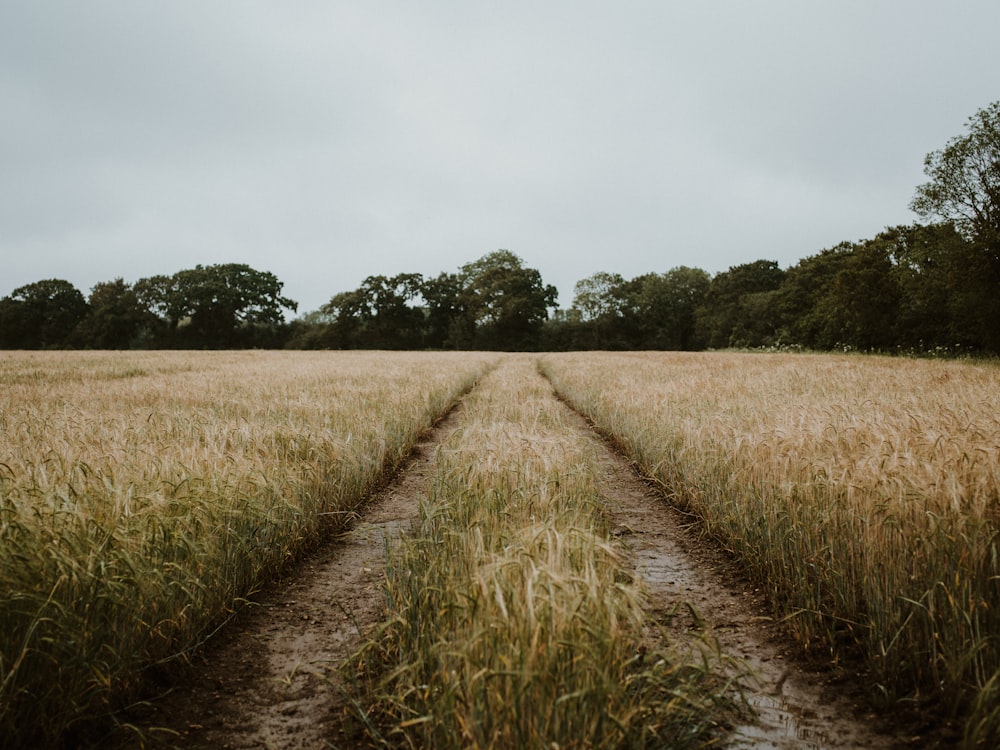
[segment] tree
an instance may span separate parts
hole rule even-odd
[[[334,320],[334,334],[341,347],[401,349],[421,347],[424,321],[424,311],[412,303],[420,296],[423,279],[419,274],[405,273],[390,277],[378,275],[366,277],[358,289],[336,295],[323,310]]]
[[[897,278],[893,272],[892,260],[885,243],[879,240],[871,240],[856,245],[834,277],[824,296],[817,301],[816,312],[825,321],[828,339],[825,343],[828,349],[842,344],[864,351],[891,348],[896,341],[896,324],[900,294]]]
[[[104,349],[121,349],[132,348],[149,341],[159,321],[153,313],[144,305],[136,291],[120,277],[111,282],[100,282],[92,288],[88,301],[88,314],[80,324],[77,331],[82,345]]]
[[[252,345],[271,340],[276,329],[284,323],[282,309],[297,310],[297,303],[281,295],[282,283],[270,272],[258,271],[245,264],[221,264],[179,271],[171,277],[157,276],[137,282],[137,294],[150,309],[165,318],[174,344],[215,348]]]
[[[923,217],[936,217],[953,222],[963,234],[996,253],[1000,239],[1000,102],[994,102],[968,119],[968,135],[953,137],[944,148],[927,155],[924,162],[924,171],[931,181],[918,187],[910,208]]]
[[[144,308],[160,320],[162,325],[172,332],[176,330],[184,314],[185,300],[178,292],[174,276],[157,275],[140,279],[133,285],[133,289],[138,299]]]
[[[937,224],[894,227],[886,230],[875,239],[885,243],[893,259],[900,295],[897,329],[898,344],[916,349],[989,350],[988,341],[993,334],[983,313],[992,305],[992,289],[983,283],[975,263],[969,261],[978,254],[972,243],[960,234],[951,222]]]
[[[669,350],[691,350],[699,347],[695,326],[695,311],[703,303],[711,283],[709,275],[702,269],[679,266],[663,274],[649,274],[643,277],[638,293],[637,308],[643,332],[642,347]]]
[[[620,274],[601,271],[577,282],[574,288],[574,298],[572,307],[579,311],[583,322],[614,319],[622,315],[628,303],[623,295],[624,279]]]
[[[305,349],[310,350],[328,348],[333,346],[330,335],[331,324],[335,321],[321,308],[307,313],[291,321],[287,327],[287,336],[284,342],[284,347],[290,349]]]
[[[474,345],[486,348],[513,349],[529,349],[536,345],[538,333],[548,316],[548,309],[556,307],[557,291],[554,286],[544,284],[540,272],[535,269],[525,268],[521,259],[510,251],[501,249],[463,266],[458,274],[462,287],[459,300],[468,320],[474,327]]]
[[[49,279],[36,282],[17,288],[7,297],[0,301],[0,344],[5,348],[22,348],[31,349],[68,347],[75,343],[75,330],[88,311],[88,305],[81,292],[69,282],[61,279]]]
[[[630,324],[634,319],[636,302],[631,285],[618,273],[598,272],[575,283],[572,309],[579,324],[577,334],[580,346],[590,349],[616,349],[629,348],[634,344]]]
[[[424,279],[420,292],[426,306],[425,335],[425,345],[431,348],[457,349],[465,345],[471,345],[474,335],[474,327],[466,314],[462,300],[462,281],[457,274],[442,272],[437,277]]]
[[[323,318],[329,321],[324,332],[316,341],[319,347],[347,349],[363,346],[361,334],[363,323],[363,312],[365,305],[364,295],[359,290],[337,293],[330,301],[320,309]]]
[[[423,277],[416,273],[402,273],[389,278],[380,275],[367,277],[360,288],[363,299],[363,318],[365,329],[366,346],[371,348],[410,349],[421,348],[424,319],[424,310],[412,303],[420,297]]]
[[[739,265],[718,274],[713,278],[705,295],[703,303],[696,312],[696,326],[699,338],[712,348],[760,346],[774,343],[778,334],[778,321],[772,311],[778,290],[785,278],[785,273],[775,261],[760,260]]]
[[[987,351],[1000,351],[1000,102],[994,102],[968,119],[968,134],[951,139],[943,149],[928,154],[924,163],[924,172],[931,180],[918,187],[910,208],[924,218],[937,217],[953,223],[959,232],[971,243],[965,263],[971,284],[965,294],[974,301],[980,311],[974,326],[981,332],[982,346]]]
[[[855,248],[851,242],[843,242],[833,247],[803,259],[787,271],[781,286],[775,294],[773,307],[778,325],[777,342],[785,344],[795,344],[808,348],[819,349],[830,348],[838,342],[843,343],[842,337],[827,317],[819,303],[826,298],[842,268],[847,264]]]

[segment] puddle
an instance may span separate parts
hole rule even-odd
[[[798,711],[783,698],[764,695],[757,693],[747,696],[748,702],[757,714],[757,723],[752,725],[743,725],[736,727],[727,748],[755,748],[755,750],[781,750],[785,748],[819,749],[831,747],[833,741],[828,731],[819,729],[801,721],[798,717]]]
[[[822,748],[890,748],[899,744],[895,739],[879,733],[859,716],[855,706],[823,685],[821,676],[807,672],[796,662],[796,649],[778,629],[748,583],[741,582],[718,554],[712,554],[686,525],[691,521],[670,507],[635,474],[628,463],[608,450],[608,476],[602,489],[616,532],[631,552],[637,573],[648,591],[650,610],[667,632],[680,636],[686,631],[706,632],[743,671],[734,671],[748,704],[757,714],[756,721],[737,727],[721,746],[733,749],[818,750]]]

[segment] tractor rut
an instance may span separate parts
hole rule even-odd
[[[414,525],[434,467],[436,448],[461,422],[461,405],[422,439],[392,484],[376,494],[352,528],[315,552],[269,588],[201,651],[178,684],[125,719],[140,730],[138,746],[196,748],[342,748],[362,746],[341,666],[362,644],[365,634],[381,621],[385,610],[383,583],[387,548]],[[670,638],[694,635],[716,641],[721,651],[733,657],[733,677],[759,718],[735,729],[723,748],[886,748],[922,745],[921,739],[882,732],[879,718],[865,708],[858,689],[842,676],[809,667],[799,659],[797,649],[765,607],[761,593],[741,575],[730,560],[700,534],[694,521],[670,506],[622,457],[601,441],[603,472],[602,493],[617,536],[624,542],[648,593],[648,612]],[[585,421],[567,407],[568,417],[599,441]]]

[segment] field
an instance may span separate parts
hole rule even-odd
[[[464,401],[461,425],[443,442],[416,533],[390,559],[387,573],[388,617],[378,638],[357,658],[378,684],[370,700],[382,726],[405,728],[406,746],[441,748],[654,747],[700,747],[709,742],[730,710],[723,682],[707,651],[653,650],[643,659],[645,620],[641,588],[627,568],[622,546],[612,538],[598,483],[599,461],[594,439],[570,426],[563,408],[529,360],[515,360],[492,374]]]
[[[358,708],[373,734],[420,746],[640,746],[670,736],[693,746],[712,741],[736,714],[714,655],[688,646],[645,655],[650,624],[642,589],[608,520],[591,441],[570,430],[530,358],[466,353],[17,353],[0,359],[0,732],[10,745],[55,745],[67,737],[86,736],[142,691],[143,679],[196,650],[251,594],[323,537],[351,522],[371,492],[401,464],[423,432],[463,395],[463,423],[441,445],[415,534],[387,556],[384,621],[348,667],[358,678]],[[970,748],[997,739],[1000,660],[1000,420],[1000,371],[994,365],[808,355],[592,353],[545,355],[536,364],[555,389],[740,561],[805,648],[828,659],[863,659],[868,690],[887,704],[903,699],[963,718]]]
[[[105,716],[136,692],[142,673],[183,657],[221,624],[239,602],[323,532],[346,522],[372,489],[407,455],[414,440],[485,372],[490,358],[476,355],[269,354],[249,353],[5,354],[0,362],[0,738],[16,746],[51,744],[86,718]]]
[[[608,435],[679,504],[702,519],[706,529],[737,556],[753,578],[761,582],[803,645],[838,657],[861,651],[870,671],[870,688],[889,702],[903,697],[971,716],[966,726],[969,743],[992,744],[1000,731],[1000,477],[1000,369],[991,365],[820,355],[550,355],[542,364],[558,391]]]

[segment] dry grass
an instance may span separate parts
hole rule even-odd
[[[872,667],[873,690],[891,700],[907,697],[943,705],[955,713],[971,713],[967,744],[985,746],[1000,739],[1000,712],[995,701],[1000,672],[1000,435],[1000,370],[994,365],[839,356],[642,353],[549,356],[543,367],[559,390],[616,441],[680,503],[703,518],[706,528],[737,553],[751,573],[767,587],[804,645],[837,654],[860,647]]]
[[[355,666],[370,682],[368,710],[379,729],[372,733],[392,746],[445,748],[697,747],[711,742],[727,714],[726,692],[701,651],[645,653],[642,637],[646,624],[639,585],[633,582],[616,541],[610,541],[597,481],[596,443],[565,422],[565,412],[528,358],[511,358],[464,400],[460,426],[439,450],[438,465],[427,500],[422,507],[420,532],[392,555],[388,572],[389,621],[362,653]]]
[[[105,716],[135,691],[145,670],[181,657],[232,611],[235,605],[325,529],[345,521],[370,490],[405,457],[417,436],[486,370],[490,361],[483,355],[324,353],[7,353],[0,362],[0,725],[1,744],[43,746],[63,741],[91,718]]]

